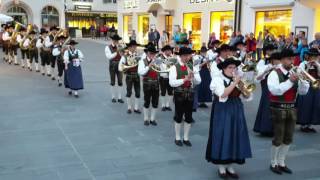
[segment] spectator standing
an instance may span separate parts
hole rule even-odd
[[[154,43],[157,49],[159,49],[159,48],[160,34],[158,30],[156,29],[154,29],[154,35],[155,39]]]
[[[250,33],[250,34],[247,39],[245,43],[246,45],[246,47],[247,53],[252,52],[252,56],[254,59],[255,61],[256,57],[256,47],[257,43],[256,38],[255,38],[253,33]]]
[[[314,48],[319,49],[320,45],[320,32],[317,32],[315,35],[315,40],[314,40],[309,44],[309,48]]]
[[[169,40],[167,32],[164,30],[162,33],[162,35],[160,39],[161,45],[161,47],[163,47],[169,44]]]
[[[216,39],[217,41],[216,37],[215,32],[212,32],[209,37],[208,46],[209,49],[211,49],[213,45],[213,43]]]
[[[130,37],[129,38],[130,41],[136,41],[136,34],[135,30],[132,30],[132,33]]]
[[[262,32],[260,31],[258,36],[257,39],[256,49],[257,53],[257,58],[258,60],[262,59],[262,55],[263,43],[263,39]]]
[[[94,39],[95,37],[95,28],[93,24],[92,24],[89,29],[90,31],[91,38]]]

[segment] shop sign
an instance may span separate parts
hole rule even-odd
[[[72,17],[93,17],[108,18],[116,18],[117,16],[117,14],[113,13],[89,13],[91,12],[85,13],[86,12],[82,13],[70,13]]]
[[[165,0],[147,0],[147,2],[148,4],[159,3],[159,4],[164,3],[167,1]]]
[[[124,9],[133,9],[138,8],[138,4],[139,4],[138,0],[124,0]]]
[[[108,13],[110,14],[106,13],[101,13],[100,16],[102,18],[116,18],[117,16],[117,14]]]
[[[192,4],[198,4],[209,3],[220,2],[218,1],[223,2],[224,1],[225,2],[229,2],[230,3],[235,1],[233,0],[189,0],[189,3]]]

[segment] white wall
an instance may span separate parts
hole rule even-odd
[[[294,7],[293,8],[292,26],[291,28],[294,33],[295,31],[295,27],[298,26],[304,26],[308,27],[308,39],[309,41],[312,40],[315,32],[314,31],[314,26],[315,10],[311,8],[305,6],[298,2],[296,2]]]

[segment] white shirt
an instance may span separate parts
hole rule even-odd
[[[44,44],[46,48],[50,48],[53,44],[54,43],[50,41],[50,37],[48,35],[45,39]]]
[[[17,42],[20,43],[21,43],[23,39],[22,36],[23,35],[18,34],[17,37]]]
[[[76,66],[79,66],[80,65],[80,61],[84,61],[83,60],[84,57],[82,53],[79,49],[75,49],[73,52],[69,49],[64,52],[63,60],[64,58],[64,63],[68,64],[69,62],[69,52],[72,54],[77,54],[78,52],[78,59],[75,59],[73,60]]]
[[[41,38],[38,38],[37,43],[36,41],[36,46],[37,48],[41,48],[44,47],[44,43],[42,42],[40,41],[42,41]]]
[[[211,50],[207,51],[207,56],[209,60],[209,61],[213,61],[218,57],[218,53],[212,51],[214,50],[210,49]]]
[[[3,41],[6,41],[11,40],[11,37],[10,37],[8,32],[4,32],[6,33],[3,33],[2,37]]]
[[[222,71],[216,66],[218,65],[216,61],[214,61],[213,63],[212,61],[210,68],[211,72],[210,73],[212,78],[216,77],[214,76],[219,76],[221,73]],[[222,63],[224,60],[222,57],[217,57],[219,58]]]
[[[124,56],[122,56],[118,65],[118,69],[121,73],[123,71],[123,67],[122,64],[125,65],[127,61],[127,58]],[[134,55],[136,58],[137,54],[136,52],[132,53],[133,52],[129,51],[129,55]]]
[[[167,72],[161,73],[160,72],[160,76],[164,78],[168,78],[169,76],[169,69],[168,71],[167,68],[167,64],[163,63],[160,65],[161,72],[162,71],[166,71],[167,70]],[[163,56],[165,58],[164,61],[165,61],[169,58],[171,57],[167,57],[164,53]]]
[[[308,62],[309,61],[304,61],[300,63],[299,68],[304,70],[308,69],[305,67],[311,68]],[[317,67],[318,74],[319,77],[320,75],[320,67],[318,67],[316,66],[318,65],[314,65]],[[312,68],[314,68],[313,66]]]
[[[176,66],[172,66],[170,69],[169,74],[169,83],[171,87],[178,87],[184,84],[184,80],[182,79],[177,79],[177,73]],[[194,75],[193,82],[194,85],[197,85],[201,83],[201,78],[198,70],[194,67],[193,70]],[[179,56],[177,58],[178,63],[182,66],[184,66],[184,64],[181,60]]]
[[[109,45],[105,47],[105,54],[108,61],[109,59],[109,61],[116,57],[117,56],[117,52],[112,53],[111,49],[110,49]],[[111,46],[114,46],[114,44],[111,44]]]
[[[31,42],[29,38],[28,38],[24,41],[23,46],[25,48],[29,47],[29,46]]]
[[[229,84],[231,80],[224,76],[221,71],[221,73],[220,74],[216,76],[212,79],[210,84],[210,88],[213,93],[219,97],[219,102],[226,102],[228,99],[228,97],[223,98],[221,97],[224,93],[226,88],[224,82],[224,81],[228,84]],[[241,97],[245,99],[246,101],[250,101],[254,98],[253,97],[251,93],[250,97],[246,98],[243,97],[241,93]],[[235,88],[237,88],[236,86]]]
[[[138,67],[138,74],[141,76],[143,76],[147,74],[150,68],[148,67],[150,66],[146,66],[144,60],[145,59],[141,59],[139,62]],[[153,61],[147,57],[147,61],[149,62]]]
[[[59,56],[61,53],[61,48],[57,45],[55,45],[52,51],[52,55],[55,56]]]
[[[289,79],[284,82],[280,83],[279,81],[279,77],[276,71],[274,69],[269,75],[267,81],[269,91],[275,96],[280,96],[284,94],[286,92],[293,87],[294,83],[289,80],[291,79]],[[298,84],[298,92],[300,95],[304,95],[307,94],[308,91],[310,86],[308,82],[306,81],[300,81],[299,79]],[[286,69],[283,68],[283,66],[280,66],[280,69],[285,75],[289,73]]]

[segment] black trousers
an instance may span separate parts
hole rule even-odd
[[[29,59],[30,58],[29,55],[28,49],[21,49],[21,53],[22,59]]]
[[[192,116],[193,108],[193,99],[194,93],[192,92],[186,93],[178,92],[174,92],[175,113],[174,117],[174,121],[177,123],[181,123],[183,119],[183,115],[184,116],[184,120],[185,122],[190,124],[193,120]]]
[[[10,55],[12,56],[17,55],[17,53],[18,45],[10,45],[9,52]]]
[[[173,94],[173,89],[170,85],[169,83],[169,79],[167,78],[160,77],[159,81],[160,83],[160,92],[161,96],[165,96],[166,94],[166,93],[170,96],[174,95]]]
[[[118,86],[122,86],[123,85],[122,81],[123,77],[122,71],[121,73],[118,69],[119,62],[117,61],[110,61],[109,66],[109,70],[111,81],[110,85],[113,86],[115,86],[116,76],[117,78]]]
[[[136,98],[140,98],[140,78],[138,74],[136,73],[134,74],[127,74],[126,77],[127,92],[126,97],[130,98],[132,94],[132,90],[134,87],[135,95]]]
[[[9,55],[9,46],[8,42],[5,42],[3,45],[3,50],[5,54],[5,55]]]
[[[58,70],[58,76],[61,77],[63,76],[64,68],[65,70],[65,65],[62,59],[56,59]]]
[[[49,61],[52,68],[55,68],[56,64],[56,57],[53,56],[51,52],[49,56]]]
[[[32,63],[34,59],[35,63],[38,63],[38,57],[39,59],[38,50],[36,49],[32,50],[29,50],[29,54],[28,52],[30,60],[30,63]]]
[[[41,66],[50,65],[50,59],[49,58],[51,57],[49,57],[51,53],[51,51],[42,51],[40,52],[41,62]]]
[[[159,100],[159,85],[158,81],[154,81],[156,82],[143,82],[144,101],[144,106],[145,108],[149,108],[150,107],[150,103],[152,103],[152,107],[155,108],[159,107],[158,106]]]

